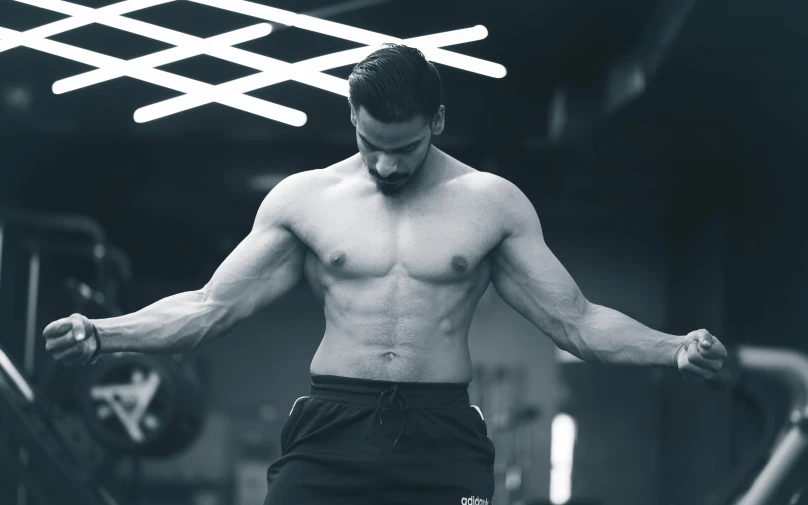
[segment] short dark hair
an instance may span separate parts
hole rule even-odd
[[[383,122],[397,122],[409,120],[418,115],[423,115],[430,120],[439,110],[442,100],[442,86],[440,76],[436,67],[426,59],[420,50],[403,45],[388,43],[371,54],[355,66],[349,78],[349,101],[357,112],[361,106],[376,119]]]

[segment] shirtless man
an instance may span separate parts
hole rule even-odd
[[[390,44],[358,64],[350,77],[351,120],[356,129],[359,153],[328,168],[297,173],[286,178],[269,193],[258,210],[253,229],[200,290],[170,296],[132,314],[94,321],[77,314],[50,324],[44,331],[48,352],[66,364],[85,364],[113,352],[174,353],[191,349],[224,334],[240,322],[285,294],[305,278],[324,308],[327,329],[311,364],[311,392],[294,403],[281,435],[281,457],[268,469],[267,505],[489,504],[494,491],[494,449],[481,413],[469,404],[467,388],[474,375],[466,336],[477,304],[490,282],[505,301],[563,349],[584,360],[602,363],[676,367],[685,375],[709,379],[721,368],[727,349],[704,329],[680,337],[655,331],[614,310],[590,303],[544,242],[539,219],[530,201],[515,185],[495,175],[473,169],[432,146],[432,137],[443,132],[445,116],[438,72],[418,50]]]

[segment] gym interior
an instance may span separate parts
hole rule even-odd
[[[468,165],[510,179],[530,198],[541,220],[546,242],[590,300],[618,310],[652,328],[677,335],[705,327],[725,344],[730,354],[720,374],[710,381],[684,380],[674,368],[612,367],[582,362],[564,352],[488,287],[479,303],[468,336],[476,376],[468,388],[472,403],[480,407],[496,450],[496,505],[789,505],[808,504],[808,348],[804,312],[808,297],[808,143],[804,142],[808,121],[808,8],[797,0],[674,0],[556,1],[335,0],[165,1],[115,11],[118,0],[3,0],[0,14],[0,503],[11,505],[259,505],[266,495],[266,467],[279,456],[281,430],[295,400],[309,392],[309,364],[326,327],[322,308],[305,283],[219,339],[185,354],[106,357],[89,367],[63,367],[46,354],[41,336],[46,323],[77,312],[97,319],[132,312],[174,293],[199,289],[250,230],[260,203],[273,187],[292,173],[324,167],[357,152],[346,96],[286,77],[229,95],[198,99],[205,91],[267,71],[268,60],[245,58],[257,54],[292,64],[397,39],[453,37],[433,59],[443,79],[446,128],[433,144]],[[286,122],[261,115],[267,101],[306,113]],[[344,81],[357,61],[345,61],[319,70]],[[304,14],[329,25],[293,26],[281,13]]]

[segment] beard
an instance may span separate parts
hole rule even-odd
[[[431,137],[430,143],[425,154],[410,175],[398,178],[394,177],[386,179],[380,176],[377,172],[366,165],[369,174],[375,183],[378,191],[385,197],[394,197],[402,193],[403,189],[409,186],[412,181],[422,177],[421,171],[431,150]],[[391,181],[396,181],[392,184],[388,183]]]
[[[401,182],[392,184],[388,181],[376,175],[370,171],[375,183],[377,190],[383,195],[389,197],[395,196],[401,193],[404,187],[406,187],[409,181],[410,177],[406,177]]]

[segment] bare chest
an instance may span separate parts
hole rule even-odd
[[[393,274],[402,274],[411,278],[433,283],[448,283],[466,278],[475,272],[499,240],[499,232],[494,215],[470,195],[465,195],[459,190],[446,189],[432,194],[406,205],[388,205],[380,195],[350,198],[337,192],[322,199],[322,203],[317,209],[313,209],[298,233],[310,249],[311,261],[318,262],[318,269],[323,275],[350,278],[382,277]]]

